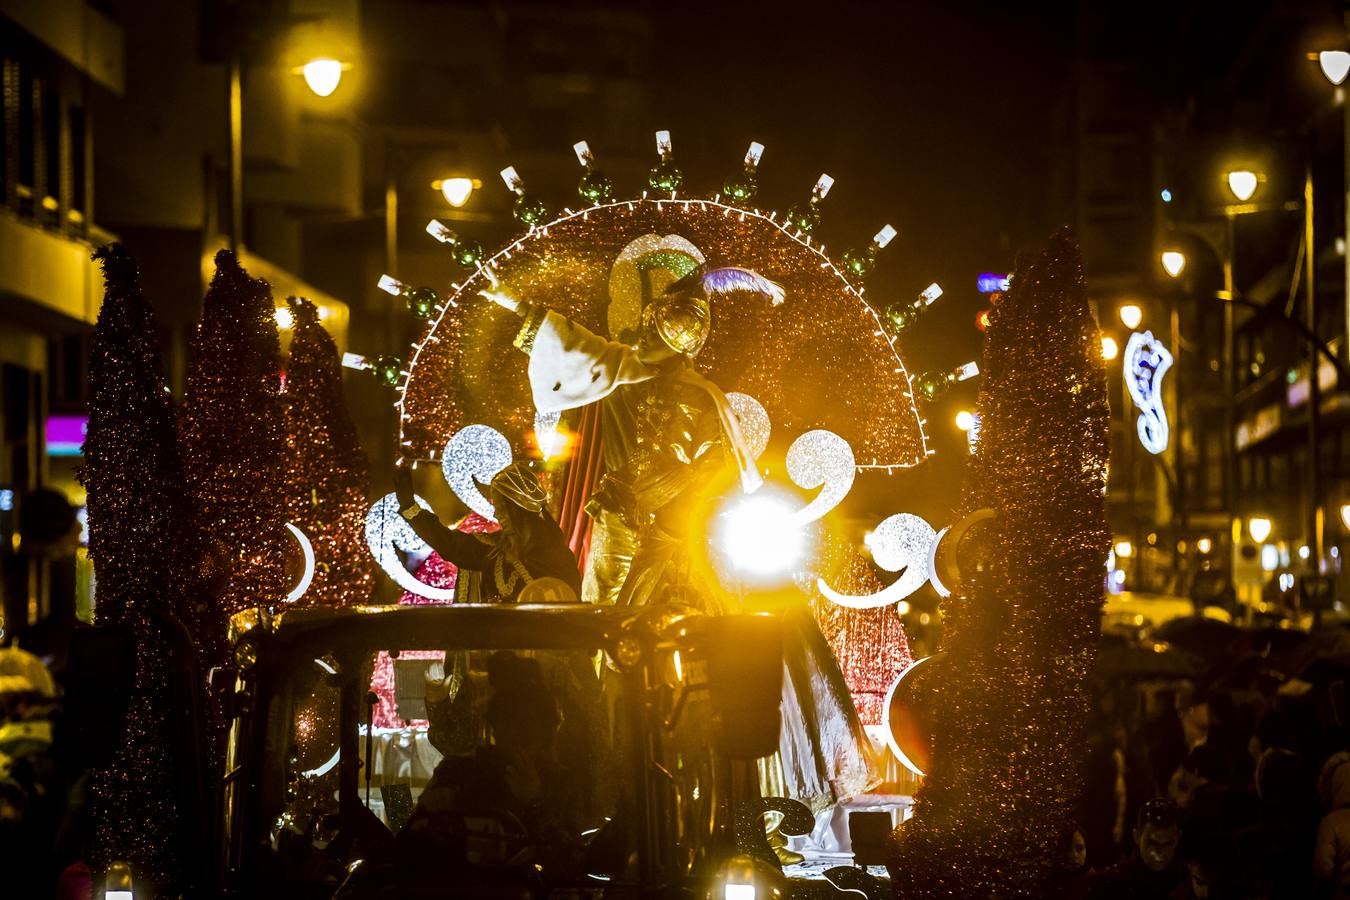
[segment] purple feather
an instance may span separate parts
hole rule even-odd
[[[775,306],[784,302],[785,290],[778,284],[750,270],[737,267],[724,267],[708,270],[701,275],[701,284],[704,292],[710,296],[737,292],[756,293],[770,300]]]

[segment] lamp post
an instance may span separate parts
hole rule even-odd
[[[242,54],[236,45],[230,55],[228,66],[229,167],[230,173],[230,219],[229,248],[237,253],[243,245],[243,133]],[[341,79],[341,74],[351,66],[333,58],[319,58],[292,70],[293,73],[302,75],[311,91],[320,97],[328,97],[335,91]]]

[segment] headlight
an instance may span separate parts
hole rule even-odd
[[[710,896],[713,900],[781,900],[787,896],[786,883],[781,873],[748,856],[739,855],[728,860],[719,871],[711,887]]]
[[[130,866],[122,862],[113,862],[108,867],[105,878],[104,900],[134,900],[132,874]]]

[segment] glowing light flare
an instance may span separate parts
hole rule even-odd
[[[1133,330],[1139,327],[1142,321],[1143,313],[1142,308],[1137,304],[1130,303],[1122,305],[1118,311],[1118,316],[1126,328]]]
[[[737,495],[724,505],[715,517],[713,539],[715,548],[733,572],[754,578],[762,578],[787,574],[804,558],[806,545],[806,536],[788,498],[770,490],[762,490],[752,495]]]
[[[300,546],[303,555],[304,567],[300,578],[285,598],[285,602],[293,603],[299,600],[311,586],[316,569],[316,559],[312,543],[305,533],[292,523],[286,523],[286,527],[296,539]]]
[[[958,429],[964,432],[968,432],[974,424],[974,414],[967,410],[960,410],[955,417],[955,423]]]
[[[807,432],[797,438],[789,448],[786,458],[786,468],[793,483],[804,489],[821,488],[820,493],[805,506],[791,515],[795,525],[802,525],[821,518],[841,502],[852,487],[856,474],[854,453],[847,441],[830,431],[820,429]]]
[[[1162,380],[1173,362],[1173,357],[1163,344],[1155,339],[1151,332],[1133,333],[1127,342],[1122,373],[1127,390],[1139,411],[1137,432],[1142,445],[1152,454],[1160,454],[1167,448],[1170,435],[1162,394]]]
[[[294,315],[288,307],[277,307],[274,311],[274,319],[278,328],[284,330],[289,330],[293,328],[295,323]]]
[[[1318,52],[1317,57],[1319,66],[1325,78],[1334,86],[1340,86],[1345,80],[1350,71],[1350,52],[1343,50],[1329,50]]]
[[[1347,530],[1350,530],[1350,503],[1342,503],[1339,508],[1339,512],[1342,523]]]
[[[1213,547],[1213,540],[1207,537],[1201,537],[1196,542],[1196,547],[1199,553],[1203,555],[1210,553]]]
[[[1271,544],[1266,544],[1261,547],[1260,556],[1262,571],[1272,572],[1279,568],[1280,560],[1279,548]]]
[[[1132,542],[1125,540],[1120,540],[1114,546],[1114,552],[1116,557],[1120,559],[1127,559],[1133,557],[1134,549]]]
[[[1257,543],[1262,543],[1269,537],[1273,529],[1273,524],[1270,518],[1263,516],[1253,516],[1248,519],[1247,526],[1248,533],[1253,541]]]
[[[480,516],[496,522],[495,511],[491,502],[483,495],[478,486],[489,484],[493,477],[512,462],[513,457],[509,441],[499,432],[489,426],[474,423],[455,433],[446,444],[441,461],[442,470],[446,483],[461,501]]]
[[[533,432],[535,444],[545,461],[559,461],[569,459],[576,440],[576,435],[560,425],[561,411],[545,413],[536,412]]]
[[[327,97],[333,94],[339,85],[345,66],[341,61],[330,58],[316,58],[303,65],[300,69],[306,83],[312,92],[319,97]]]
[[[1163,252],[1160,257],[1161,264],[1164,270],[1170,277],[1175,278],[1179,277],[1186,265],[1186,257],[1184,253],[1176,250],[1169,250]]]
[[[468,201],[474,190],[482,185],[477,179],[458,176],[435,181],[432,185],[433,189],[439,190],[446,202],[453,207],[458,208],[463,207]]]
[[[900,577],[879,591],[868,595],[844,595],[836,591],[822,578],[817,578],[817,588],[827,599],[838,605],[855,609],[869,609],[887,606],[901,601],[919,589],[930,577],[929,559],[931,550],[938,535],[931,525],[921,517],[906,512],[887,517],[864,538],[875,563],[885,571],[900,573]]]
[[[1105,360],[1110,361],[1116,359],[1119,354],[1119,347],[1115,339],[1109,336],[1102,336],[1101,341],[1101,345],[1102,355]]]
[[[401,514],[397,495],[391,492],[374,503],[368,512],[365,525],[365,535],[367,546],[379,565],[398,586],[409,592],[433,601],[448,602],[455,598],[454,588],[441,588],[428,585],[415,578],[405,567],[397,551],[418,555],[428,554],[431,549],[415,532]],[[430,512],[431,506],[421,497],[415,497],[415,503]]]
[[[1259,181],[1258,173],[1248,170],[1236,170],[1227,172],[1226,177],[1228,188],[1237,200],[1244,203],[1251,199],[1257,188]]]

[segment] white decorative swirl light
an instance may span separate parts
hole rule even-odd
[[[285,598],[285,602],[292,603],[300,599],[308,590],[312,582],[316,568],[316,560],[312,543],[305,533],[292,523],[286,523],[286,528],[293,534],[300,546],[304,560],[304,568],[301,577]]]
[[[389,493],[373,504],[367,514],[365,532],[367,545],[377,562],[393,581],[405,590],[434,601],[452,601],[455,596],[454,588],[441,588],[428,585],[415,578],[405,567],[397,551],[415,554],[427,554],[431,549],[413,530],[410,524],[402,517],[396,493]],[[414,497],[418,505],[430,512],[430,505],[421,497]]]
[[[737,392],[728,392],[726,398],[735,415],[751,458],[757,460],[762,454],[767,446],[771,432],[770,418],[764,406],[755,398],[748,394]]]
[[[878,592],[866,595],[844,595],[836,591],[821,578],[817,579],[817,587],[823,596],[839,605],[856,609],[871,609],[890,605],[904,599],[922,586],[930,578],[929,554],[938,534],[929,523],[921,517],[910,513],[898,513],[882,521],[866,540],[877,565],[886,571],[902,573],[898,579]]]
[[[813,430],[800,435],[789,448],[786,459],[787,471],[793,483],[804,489],[821,488],[821,492],[793,516],[797,524],[804,524],[821,518],[841,502],[850,490],[855,478],[855,458],[851,447],[845,439],[828,430]]]
[[[487,425],[472,424],[456,432],[446,444],[441,463],[445,481],[458,498],[477,514],[496,523],[494,506],[480,491],[478,485],[490,484],[492,478],[512,462],[513,457],[509,441],[499,432]]]
[[[1123,373],[1126,387],[1140,414],[1137,423],[1138,436],[1145,449],[1152,454],[1161,454],[1169,443],[1169,429],[1162,397],[1162,379],[1174,361],[1172,355],[1160,341],[1156,340],[1150,331],[1133,333],[1128,340],[1124,358]]]

